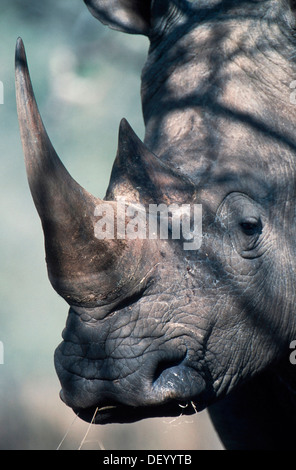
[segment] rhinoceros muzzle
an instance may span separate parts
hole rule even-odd
[[[126,313],[119,310],[110,318],[106,318],[93,327],[94,323],[81,319],[82,310],[78,316],[74,309],[70,309],[67,324],[63,334],[63,341],[55,351],[55,367],[62,387],[61,399],[85,420],[99,423],[133,421],[149,416],[190,414],[205,407],[212,398],[211,393],[201,372],[197,370],[198,364],[193,363],[186,347],[179,338],[171,339],[163,343],[162,339],[154,337],[154,341],[144,337],[140,338],[136,329],[133,336],[124,334],[124,327],[117,329],[116,321],[124,325]]]

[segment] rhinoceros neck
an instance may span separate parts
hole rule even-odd
[[[190,23],[182,25],[183,30],[175,33],[156,46],[152,44],[148,60],[142,74],[142,91],[143,111],[146,128],[145,142],[150,149],[162,159],[181,169],[186,174],[195,175],[197,179],[227,153],[236,157],[241,153],[242,147],[257,139],[255,149],[266,136],[277,145],[285,144],[285,151],[296,154],[296,142],[294,138],[294,124],[296,120],[296,105],[291,102],[291,83],[295,78],[295,46],[293,37],[281,29],[280,25],[270,19],[262,18],[253,18],[221,17],[217,16],[214,21],[205,21],[194,27]]]
[[[294,429],[296,410],[296,388],[294,366],[290,364],[287,356],[275,369],[269,369],[254,378],[209,408],[209,412],[217,430],[222,437],[225,448],[233,450],[287,450],[295,448]]]

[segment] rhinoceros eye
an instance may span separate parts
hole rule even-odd
[[[219,209],[218,213],[219,219],[224,229],[225,241],[230,241],[230,247],[234,248],[238,254],[245,258],[255,258],[259,256],[261,236],[263,230],[262,215],[262,209],[258,204],[245,194],[235,192],[228,195],[224,200]]]
[[[260,218],[259,220],[255,220],[245,221],[240,222],[240,226],[243,233],[248,236],[253,236],[257,234],[260,234],[262,230],[262,223]]]

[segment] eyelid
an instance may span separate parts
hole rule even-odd
[[[241,224],[245,224],[256,225],[260,223],[260,218],[255,217],[251,216],[252,217],[244,218],[242,219],[240,223]]]

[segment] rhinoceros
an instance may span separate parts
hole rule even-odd
[[[225,449],[294,449],[295,398],[296,388],[294,363],[290,360],[291,346],[296,338],[295,305],[295,203],[296,111],[291,84],[295,78],[296,36],[295,2],[287,0],[84,0],[90,12],[103,23],[126,33],[147,35],[151,44],[143,71],[141,91],[145,129],[144,143],[139,139],[125,119],[120,123],[117,152],[105,198],[101,200],[86,191],[69,175],[50,142],[36,105],[22,41],[18,40],[16,54],[16,81],[18,114],[30,189],[43,226],[48,274],[54,288],[70,306],[62,341],[55,353],[55,366],[61,385],[61,399],[83,419],[98,424],[132,422],[149,417],[187,415],[207,408]],[[141,222],[147,225],[150,206],[188,208],[189,226],[193,225],[194,207],[202,207],[202,241],[188,248],[182,228],[186,220],[179,216],[179,236],[172,237],[174,212],[167,211],[167,238],[154,230],[150,236],[138,236],[136,223],[129,238],[121,231],[141,214]],[[165,218],[157,210],[157,224]],[[115,222],[120,222],[121,228],[113,228]]]

